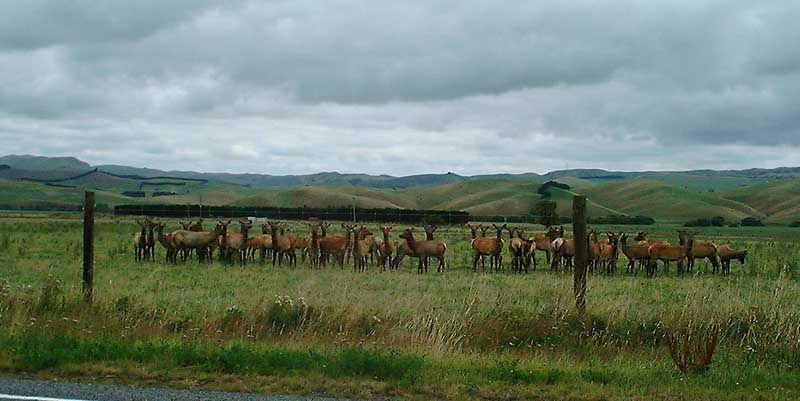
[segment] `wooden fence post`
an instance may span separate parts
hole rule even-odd
[[[573,197],[573,236],[575,247],[574,280],[573,287],[576,300],[576,308],[579,314],[585,313],[586,302],[585,298],[586,292],[586,288],[588,257],[587,218],[586,217],[586,197],[577,195]]]
[[[93,283],[94,239],[94,219],[95,193],[90,191],[85,191],[84,214],[83,258],[83,287],[84,298],[87,303],[91,303],[93,296]]]

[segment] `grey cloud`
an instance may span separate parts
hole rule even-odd
[[[209,170],[306,173],[316,170],[343,170],[382,173],[542,171],[565,167],[670,168],[730,166],[732,154],[743,167],[800,163],[792,154],[800,145],[800,49],[793,43],[800,34],[800,5],[789,1],[755,3],[740,1],[669,2],[544,2],[512,4],[472,0],[431,2],[367,2],[327,1],[117,3],[47,2],[0,3],[0,138],[17,138],[6,152],[83,155],[91,162]],[[752,154],[741,150],[748,145],[761,150]]]

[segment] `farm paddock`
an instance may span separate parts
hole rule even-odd
[[[56,217],[0,219],[0,369],[7,374],[44,377],[51,376],[168,384],[176,386],[305,394],[324,394],[362,398],[389,397],[417,399],[795,399],[800,397],[800,283],[800,249],[796,229],[771,227],[700,230],[698,237],[749,251],[744,267],[734,262],[730,276],[714,275],[706,261],[697,261],[694,273],[677,277],[675,269],[652,278],[625,274],[625,257],[620,255],[615,276],[590,275],[585,316],[573,315],[572,276],[543,268],[524,274],[509,274],[507,256],[505,273],[473,273],[469,231],[462,227],[441,228],[436,234],[448,244],[446,272],[417,275],[415,263],[406,262],[395,272],[370,266],[367,272],[354,273],[351,265],[313,269],[301,261],[294,267],[255,263],[244,265],[166,263],[163,249],[156,245],[155,262],[136,262],[131,241],[137,226],[130,220],[99,219],[96,228],[95,302],[85,307],[80,294],[81,222],[76,217]],[[702,371],[680,374],[671,357],[667,339],[684,334],[699,335],[718,332],[718,344],[712,364]],[[650,237],[677,242],[676,226],[650,226]],[[637,227],[597,227],[598,231],[635,232]],[[291,223],[288,231],[307,234],[303,224]],[[528,234],[541,232],[543,227],[529,227]],[[164,222],[174,230],[177,221]]]

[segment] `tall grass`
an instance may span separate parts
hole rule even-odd
[[[350,375],[395,380],[414,380],[411,370],[434,369],[418,358],[446,358],[455,354],[508,355],[482,367],[481,374],[509,384],[563,383],[563,371],[525,368],[526,360],[533,355],[594,361],[570,376],[588,383],[600,384],[615,381],[616,368],[595,363],[615,359],[621,352],[631,358],[654,358],[669,364],[669,334],[704,325],[719,328],[719,348],[715,357],[722,366],[752,360],[758,365],[800,366],[800,311],[796,307],[800,286],[795,260],[800,256],[795,239],[780,229],[719,229],[705,231],[700,236],[750,251],[744,269],[736,266],[730,278],[701,273],[685,277],[593,276],[589,278],[587,315],[574,315],[570,276],[550,273],[547,268],[525,275],[472,273],[467,231],[459,228],[443,228],[436,234],[448,242],[448,270],[443,274],[417,275],[409,262],[400,271],[355,273],[349,267],[312,270],[301,264],[297,269],[252,263],[244,267],[200,264],[195,261],[175,266],[163,263],[164,251],[157,245],[157,263],[137,263],[133,261],[132,236],[136,229],[130,221],[100,220],[97,225],[95,287],[95,303],[89,308],[80,302],[80,223],[73,220],[0,219],[0,231],[9,236],[5,248],[0,241],[0,332],[17,366],[35,370],[105,359],[152,362],[160,352],[176,366],[194,366],[210,372],[274,374],[305,372],[331,377]],[[260,349],[264,344],[308,343],[314,351],[290,353]],[[674,227],[648,227],[653,238],[672,238]]]

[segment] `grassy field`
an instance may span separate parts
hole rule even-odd
[[[677,278],[674,268],[652,279],[621,274],[612,277],[590,275],[587,314],[580,316],[574,313],[571,276],[542,270],[543,256],[538,257],[540,269],[526,275],[471,273],[468,232],[462,228],[443,228],[436,234],[448,242],[448,271],[418,276],[410,261],[399,271],[354,273],[351,266],[312,270],[302,263],[296,268],[256,264],[237,266],[162,263],[164,250],[157,247],[157,263],[136,263],[133,259],[133,221],[104,218],[97,223],[95,301],[90,308],[80,302],[81,222],[69,217],[0,218],[0,369],[8,374],[171,385],[181,387],[413,399],[624,399],[647,400],[797,399],[800,395],[800,312],[795,305],[800,294],[797,229],[772,227],[705,229],[698,236],[750,251],[745,267],[734,265],[731,277],[710,275],[701,261],[696,274]],[[682,375],[673,365],[666,343],[670,335],[701,333],[719,329],[720,345],[709,370]],[[653,238],[676,240],[673,225],[647,226]],[[604,230],[635,231],[636,227],[600,227]],[[305,232],[299,224],[292,224],[293,232]]]

